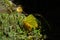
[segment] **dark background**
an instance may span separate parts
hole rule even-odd
[[[58,30],[60,30],[59,26],[60,22],[60,16],[59,18],[60,14],[59,16],[60,11],[59,13],[60,9],[58,3],[59,5],[59,1],[52,1],[52,0],[48,2],[49,1],[44,0],[46,1],[40,0],[14,0],[13,2],[17,5],[21,4],[24,8],[24,11],[29,14],[31,13],[35,13],[33,14],[37,13],[41,14],[47,19],[45,20],[49,20],[48,21],[51,26],[50,29],[51,27],[51,31],[48,33],[49,35],[47,40],[52,40],[56,39],[56,40],[60,39],[59,35],[60,37],[60,31]]]

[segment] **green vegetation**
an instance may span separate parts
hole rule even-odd
[[[16,12],[16,10],[14,8],[15,8],[15,5],[13,4],[9,0],[2,0],[0,1],[0,8],[2,8],[4,10],[6,9],[6,11],[5,12],[2,12],[2,13],[0,12],[0,40],[41,40],[44,39],[44,35],[41,34],[41,28],[40,27],[42,27],[41,24],[40,25],[38,25],[39,20],[36,18],[32,14],[27,16],[22,13],[18,13],[18,12]],[[29,28],[29,26],[32,27],[32,30],[31,31],[29,31],[30,28]],[[28,27],[28,29],[24,27]],[[14,5],[13,7],[12,5]],[[28,23],[28,24],[25,23]],[[1,10],[0,10],[1,11]],[[38,21],[37,21],[38,20]],[[28,24],[29,24],[29,25]],[[28,25],[28,26],[27,25]],[[37,28],[36,28],[37,27]]]
[[[26,16],[23,14],[18,15],[20,14],[15,14],[11,13],[13,14],[6,14],[8,13],[1,14],[0,12],[0,39],[5,40],[24,40],[22,39],[27,40],[31,40],[29,39],[34,40],[32,39],[36,40],[40,40],[41,37],[42,39],[42,34],[40,34],[40,29],[33,29],[31,32],[25,29],[23,25],[23,23],[22,19],[23,21]],[[32,38],[30,38],[31,35]],[[34,20],[33,19],[33,21],[34,21]],[[31,25],[32,25],[32,24],[31,23]]]

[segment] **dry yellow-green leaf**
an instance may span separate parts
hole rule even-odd
[[[37,28],[38,26],[38,24],[36,18],[31,14],[25,18],[23,22],[24,22],[25,29],[26,27],[29,31],[30,30],[33,28]]]

